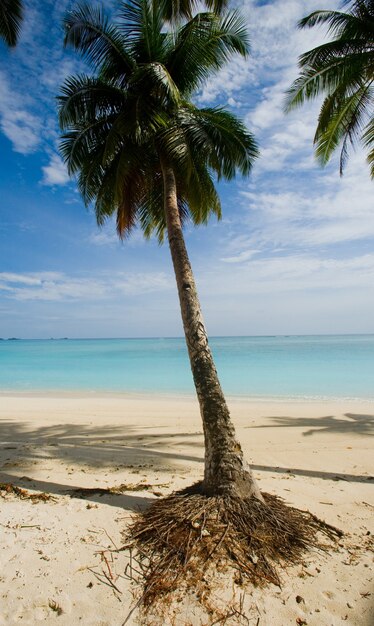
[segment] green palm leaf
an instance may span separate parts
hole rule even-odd
[[[349,97],[339,99],[339,107],[334,103],[334,110],[330,111],[328,123],[318,125],[315,137],[316,149],[316,154],[322,165],[327,163],[336,147],[343,141],[343,149],[341,153],[340,168],[342,174],[347,157],[347,146],[348,140],[353,144],[363,127],[363,123],[366,109],[373,95],[370,91],[370,86],[363,86]],[[324,112],[322,108],[322,116]]]
[[[232,12],[223,19],[213,14],[199,14],[178,31],[175,39],[175,43],[165,60],[165,64],[176,82],[181,92],[188,96],[200,86],[213,72],[217,70],[235,53],[245,56],[249,53],[249,40],[244,21],[237,12]]]
[[[67,14],[64,20],[65,37],[64,42],[65,46],[70,46],[79,51],[82,55],[102,77],[109,80],[114,78],[120,85],[124,84],[128,75],[134,68],[134,61],[117,28],[109,23],[102,9],[87,4],[83,4]]]
[[[3,38],[6,44],[11,47],[15,46],[19,36],[23,15],[23,4],[22,0],[0,0],[0,37]]]
[[[124,39],[130,47],[134,58],[138,61],[144,63],[156,60],[163,61],[165,41],[167,37],[163,30],[164,21],[163,8],[163,0],[151,3],[140,0],[128,0],[122,2],[119,14],[120,18],[118,29]]]
[[[59,106],[59,121],[60,125],[63,130],[76,123],[80,123],[84,120],[94,120],[99,117],[107,115],[109,111],[118,112],[123,109],[125,102],[125,93],[115,85],[101,79],[88,77],[84,75],[67,78],[61,89],[61,92],[57,99]]]
[[[174,22],[181,18],[192,19],[194,12],[202,5],[198,0],[164,0],[163,13],[165,19]],[[228,2],[227,0],[205,0],[204,5],[211,11],[217,14],[221,13],[227,8]]]
[[[369,123],[366,126],[362,138],[365,146],[369,151],[367,158],[369,164],[371,168],[371,177],[374,178],[374,119],[371,119]]]
[[[300,57],[299,64],[301,69],[300,74],[287,92],[286,112],[323,93],[324,99],[320,113],[315,136],[316,154],[322,164],[326,164],[335,150],[341,145],[340,170],[342,174],[348,155],[348,143],[354,144],[360,141],[367,145],[363,132],[372,119],[374,112],[374,95],[372,87],[374,79],[374,2],[370,0],[357,0],[350,3],[350,12],[346,13],[334,11],[316,11],[302,20],[299,25],[302,28],[322,24],[326,24],[330,33],[334,36],[334,40],[310,50]]]

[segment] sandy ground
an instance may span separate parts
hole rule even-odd
[[[125,576],[128,559],[124,552],[110,552],[122,544],[122,532],[134,513],[153,499],[200,479],[203,467],[203,451],[200,419],[196,402],[190,398],[51,395],[0,396],[0,482],[15,485],[32,493],[45,492],[54,496],[48,502],[36,502],[2,491],[0,501],[0,624],[37,624],[122,626],[133,604],[134,587]],[[374,482],[374,407],[362,402],[289,403],[257,402],[234,399],[230,403],[232,415],[247,458],[252,463],[262,490],[280,495],[293,505],[310,510],[347,533],[343,541],[328,555],[316,553],[307,556],[303,564],[282,573],[283,588],[234,590],[228,585],[212,597],[229,616],[234,596],[243,602],[239,613],[218,623],[260,626],[281,626],[306,624],[310,626],[339,625],[370,626],[374,624],[373,554]],[[212,624],[189,597],[159,622],[178,626]],[[78,492],[81,488],[92,489],[115,487],[124,484],[129,488],[122,493]],[[147,619],[135,609],[127,624],[157,624],[156,618]]]

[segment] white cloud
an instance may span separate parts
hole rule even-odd
[[[99,230],[90,235],[89,240],[92,244],[99,246],[109,246],[118,245],[119,241],[118,235],[113,227],[112,231]]]
[[[322,172],[306,181],[298,190],[285,191],[272,184],[257,186],[258,190],[242,191],[243,203],[248,212],[246,218],[241,220],[240,231],[243,241],[233,232],[232,236],[236,249],[229,252],[238,254],[248,248],[261,247],[263,251],[269,246],[277,246],[292,250],[296,247],[318,247],[362,240],[367,240],[374,237],[374,217],[372,184],[362,154],[356,154],[352,159],[345,175],[340,179],[335,166],[331,165],[331,171],[324,176]]]
[[[374,278],[374,254],[367,254],[348,258],[338,259],[329,257],[323,258],[317,255],[298,253],[284,255],[277,255],[272,257],[251,259],[241,264],[226,266],[222,265],[219,272],[208,272],[199,280],[205,298],[216,297],[222,297],[229,301],[236,302],[240,299],[257,294],[286,294],[290,292],[299,292],[307,294],[316,290],[328,290],[335,294],[339,289],[365,291]]]
[[[219,97],[221,101],[224,97],[231,106],[234,102],[231,96],[253,81],[254,75],[252,64],[250,60],[237,56],[207,81],[198,94],[197,99],[200,105],[205,105],[213,102]],[[235,101],[236,106],[239,104]]]
[[[61,0],[57,2],[40,2],[40,0],[25,0],[25,18],[22,24],[20,37],[17,47],[11,51],[6,50],[3,56],[0,73],[0,129],[12,143],[13,150],[25,155],[31,154],[38,149],[49,151],[59,135],[56,114],[56,97],[59,87],[66,76],[82,69],[83,65],[79,58],[67,57],[62,44],[62,31],[61,27],[62,17],[71,4],[70,0]],[[50,175],[55,184],[62,184],[62,170],[57,171],[54,163]],[[50,19],[46,19],[46,10]]]
[[[172,289],[174,285],[170,277],[162,272],[131,273],[127,274],[121,273],[107,275],[101,274],[94,278],[90,277],[72,276],[61,273],[47,272],[18,274],[14,273],[0,273],[0,291],[4,292],[7,298],[23,301],[30,300],[57,301],[78,300],[86,301],[103,300],[109,300],[122,295],[128,295],[135,296]]]
[[[117,289],[127,295],[137,295],[150,293],[172,289],[175,289],[175,285],[172,277],[163,272],[150,272],[148,273],[122,274],[122,278],[118,278],[115,284]]]
[[[203,103],[212,102],[219,97],[221,101],[235,93],[235,100],[238,100],[237,93],[246,88],[246,94],[241,94],[241,100],[248,100],[248,94],[252,100],[254,95],[247,92],[250,84],[252,92],[255,87],[264,82],[278,82],[281,77],[284,81],[287,73],[292,80],[296,73],[297,58],[303,51],[316,45],[324,38],[319,29],[297,31],[297,24],[300,19],[312,11],[321,8],[319,0],[277,0],[261,5],[256,0],[245,0],[237,3],[241,14],[246,20],[250,37],[251,51],[249,58],[245,59],[239,56],[232,60],[216,75],[209,79],[199,95],[199,102]],[[336,8],[339,4],[339,0],[325,0],[323,8]],[[293,77],[289,71],[293,67]]]
[[[253,257],[257,252],[257,250],[245,250],[234,256],[228,257],[223,257],[221,260],[226,263],[241,263],[247,261]]]
[[[42,184],[50,186],[60,185],[64,185],[68,183],[70,179],[66,166],[61,159],[57,154],[53,154],[50,159],[49,165],[42,167],[43,175]]]
[[[115,219],[113,218],[107,221],[104,226],[97,231],[91,234],[88,239],[90,243],[99,246],[109,246],[111,247],[121,245],[128,247],[134,248],[142,246],[147,242],[142,231],[140,228],[136,228],[132,231],[130,236],[121,241],[116,230]]]
[[[246,19],[251,37],[253,62],[256,75],[260,78],[262,83],[267,82],[278,82],[290,68],[296,68],[298,56],[307,49],[319,44],[324,39],[323,29],[312,29],[298,30],[297,24],[300,19],[311,12],[321,8],[320,0],[273,0],[263,5],[254,0],[245,0],[239,6],[240,10]],[[323,8],[334,9],[338,7],[340,0],[325,0]]]
[[[58,280],[62,278],[62,274],[55,272],[41,272],[37,274],[20,274],[8,272],[0,272],[0,280],[2,284],[8,283],[12,285],[18,283],[31,286],[41,285],[43,281],[50,280]]]
[[[36,150],[40,143],[40,134],[41,124],[39,119],[33,114],[27,111],[24,107],[22,101],[28,98],[23,98],[13,89],[9,85],[4,72],[0,71],[0,123],[2,131],[11,142],[15,151],[23,154],[28,154]]]

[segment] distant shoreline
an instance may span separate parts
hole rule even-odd
[[[44,389],[28,390],[0,389],[0,398],[45,398],[78,399],[87,400],[96,398],[105,400],[110,398],[124,401],[128,400],[145,401],[153,400],[158,401],[173,401],[177,400],[189,402],[197,400],[196,394],[193,390],[190,393],[173,391],[168,392],[140,391],[98,390],[74,389]],[[288,405],[292,404],[313,405],[338,405],[347,403],[368,404],[372,404],[374,400],[374,394],[370,397],[353,397],[343,396],[339,397],[305,396],[262,396],[236,395],[226,393],[225,396],[228,404],[234,403],[263,404],[275,404]]]
[[[177,336],[145,336],[123,337],[43,337],[0,337],[0,341],[106,341],[157,340],[185,340],[183,335]],[[261,339],[282,338],[323,337],[349,337],[374,336],[374,330],[373,332],[351,333],[291,333],[242,335],[209,335],[209,339],[235,339],[246,338]]]

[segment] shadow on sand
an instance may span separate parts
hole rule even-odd
[[[45,426],[30,430],[30,424],[0,420],[0,482],[9,483],[22,488],[36,490],[59,495],[69,494],[73,497],[138,511],[150,502],[151,498],[142,496],[110,493],[94,492],[95,484],[90,484],[93,490],[80,493],[81,485],[68,483],[63,484],[47,480],[33,479],[33,471],[41,461],[48,467],[48,460],[57,460],[68,474],[83,472],[89,475],[94,471],[99,469],[110,472],[114,485],[119,482],[115,474],[121,470],[133,472],[131,483],[141,482],[136,477],[140,469],[171,473],[178,468],[178,462],[203,463],[202,433],[154,433],[144,434],[144,426],[119,426],[91,427],[86,425],[66,424]],[[191,448],[191,454],[180,453],[181,446]]]
[[[276,466],[269,466],[252,464],[251,467],[254,470],[281,474],[285,474],[318,478],[325,480],[343,481],[347,482],[366,483],[374,483],[374,477],[367,475],[356,475],[344,473],[337,473],[320,471],[294,468],[284,468]]]
[[[80,499],[88,502],[99,503],[117,507],[131,511],[140,511],[147,507],[154,499],[149,497],[135,495],[108,493],[104,494],[98,490],[96,494],[94,489],[90,489],[90,493],[85,494],[81,487],[76,485],[59,483],[34,479],[26,476],[17,476],[0,472],[0,482],[9,483],[17,487],[28,490],[30,489],[44,493],[62,496],[63,495],[69,495],[73,498]]]
[[[143,496],[123,494],[107,494],[93,491],[79,494],[80,485],[66,484],[32,478],[33,468],[41,461],[58,460],[68,473],[71,465],[75,472],[83,471],[89,474],[96,469],[109,470],[116,484],[116,471],[128,469],[136,474],[140,469],[171,473],[181,468],[180,463],[203,463],[203,440],[201,432],[189,433],[145,433],[145,427],[136,425],[93,427],[86,425],[67,424],[46,426],[31,430],[28,423],[17,423],[0,419],[0,482],[11,483],[19,487],[32,489],[60,495],[69,494],[73,497],[120,507],[126,510],[139,510],[148,504],[152,498]],[[247,428],[285,428],[290,427],[309,428],[302,434],[306,436],[316,433],[347,433],[373,436],[374,432],[374,416],[346,413],[344,419],[328,416],[318,418],[268,417],[274,423]],[[374,478],[369,476],[336,473],[296,468],[284,468],[257,464],[251,466],[256,471],[298,475],[330,480],[343,480],[349,482],[370,482]],[[181,447],[190,449],[191,454],[181,453]],[[16,474],[10,474],[14,467]]]
[[[351,413],[344,413],[346,419],[333,416],[323,416],[318,418],[312,417],[268,416],[266,419],[274,421],[273,423],[249,427],[247,428],[287,428],[291,427],[304,428],[309,428],[302,435],[309,436],[318,433],[329,433],[334,434],[339,433],[348,434],[374,436],[374,415]]]

